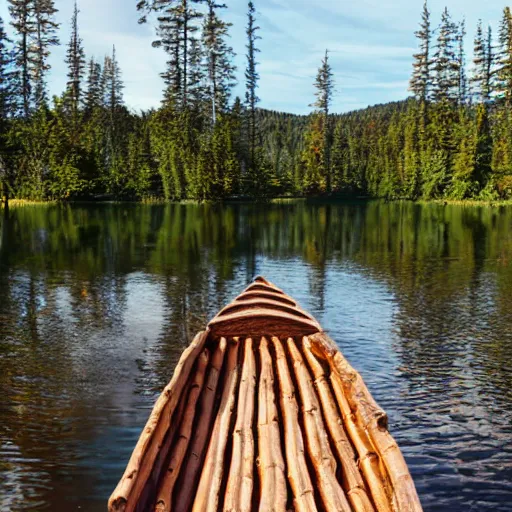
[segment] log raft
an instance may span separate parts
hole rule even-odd
[[[358,372],[354,370],[316,320],[280,289],[262,277],[258,277],[234,301],[219,312],[183,353],[170,382],[157,401],[135,447],[124,474],[108,502],[109,512],[332,512],[421,512],[422,508],[412,479],[401,451],[388,431],[387,416],[374,400]]]

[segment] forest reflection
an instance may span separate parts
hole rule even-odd
[[[477,432],[493,437],[491,444],[511,436],[512,374],[507,363],[512,359],[512,209],[413,204],[408,202],[314,203],[300,201],[270,204],[62,205],[14,208],[0,220],[0,405],[3,420],[0,426],[0,491],[2,505],[16,509],[27,505],[59,511],[75,499],[96,511],[119,475],[157,391],[168,381],[171,369],[188,340],[257,273],[270,270],[269,278],[295,296],[340,338],[327,307],[340,309],[344,290],[337,273],[339,269],[377,283],[394,298],[391,349],[394,363],[385,368],[408,401],[388,393],[388,384],[371,389],[386,408],[402,422],[397,434],[415,471],[420,495],[433,492],[424,461],[436,454],[422,452],[421,442],[447,434],[441,429],[456,421],[459,444]],[[496,480],[511,476],[510,440],[506,451],[489,457]],[[369,316],[362,321],[377,329],[379,320]],[[462,459],[462,474],[474,476]],[[505,471],[496,465],[496,460],[506,460]],[[368,373],[369,385],[377,381]]]

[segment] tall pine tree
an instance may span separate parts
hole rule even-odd
[[[76,116],[80,104],[82,89],[82,82],[85,71],[85,56],[82,41],[79,35],[78,26],[78,8],[75,0],[73,15],[71,22],[71,35],[67,50],[66,61],[68,68],[67,79],[68,77],[67,87],[67,91],[73,116]]]
[[[496,72],[497,76],[497,93],[499,98],[504,101],[508,108],[512,108],[512,12],[510,7],[505,7],[502,18],[499,31],[499,48],[497,58],[497,68]]]
[[[326,190],[329,194],[331,190],[330,161],[330,150],[332,135],[332,129],[329,114],[334,88],[334,81],[332,69],[329,61],[328,50],[326,50],[324,58],[322,60],[321,65],[318,71],[314,85],[316,89],[315,95],[317,99],[312,106],[321,114],[322,146],[320,151],[321,159],[321,173],[326,185]]]
[[[422,19],[419,30],[414,33],[419,41],[419,49],[418,53],[414,54],[413,71],[409,84],[409,88],[413,93],[421,102],[425,103],[429,98],[431,82],[431,30],[430,13],[427,2],[425,0],[422,13]]]
[[[228,31],[232,24],[222,20],[218,14],[218,10],[227,8],[225,4],[219,4],[214,0],[206,0],[208,10],[204,20],[203,33],[203,43],[205,52],[207,69],[210,85],[208,94],[210,102],[212,106],[212,117],[215,122],[215,112],[222,112],[226,111],[232,87],[236,84],[235,72],[236,68],[233,63],[233,59],[235,55],[233,49],[227,44],[226,40],[229,35]]]
[[[34,0],[33,7],[33,15],[35,27],[33,45],[33,52],[29,58],[33,84],[35,106],[38,108],[47,103],[47,93],[46,74],[50,67],[48,60],[50,53],[50,47],[59,44],[57,33],[59,25],[55,20],[55,15],[58,11],[54,5],[54,0]]]
[[[32,89],[30,77],[30,62],[31,58],[30,51],[32,43],[31,41],[36,29],[33,19],[33,0],[9,0],[9,10],[11,17],[11,23],[17,35],[14,53],[16,65],[19,71],[19,88],[17,92],[20,99],[21,109],[24,117],[28,117],[30,112],[31,104]]]
[[[254,170],[256,145],[256,107],[259,100],[256,90],[258,86],[259,75],[256,69],[257,65],[256,54],[260,51],[256,46],[256,41],[262,38],[256,34],[261,29],[256,23],[255,14],[256,12],[254,4],[251,0],[248,4],[248,22],[246,31],[248,42],[246,46],[247,50],[247,65],[245,73],[246,87],[246,101],[248,116],[248,129],[250,165],[252,170]]]
[[[489,25],[487,34],[484,34],[481,19],[478,23],[474,43],[473,60],[474,68],[471,80],[474,90],[474,94],[479,102],[489,103],[493,92],[493,68],[494,58],[492,40],[492,30]]]

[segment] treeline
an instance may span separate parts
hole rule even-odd
[[[222,19],[226,6],[211,0],[142,0],[137,3],[141,23],[155,23],[158,39],[152,43],[169,57],[162,75],[164,87],[161,107],[137,115],[124,105],[122,73],[114,50],[100,62],[86,56],[79,31],[79,10],[75,4],[67,46],[68,83],[62,94],[49,100],[47,89],[50,50],[59,43],[54,0],[9,0],[10,22],[16,35],[11,42],[0,18],[0,182],[5,196],[35,199],[117,198],[218,199],[236,196],[268,197],[282,195],[364,195],[393,198],[512,198],[512,13],[505,7],[497,38],[479,22],[474,41],[474,61],[468,65],[465,54],[466,26],[453,21],[447,9],[443,12],[439,26],[433,27],[428,6],[424,6],[410,86],[414,98],[341,115],[331,113],[335,77],[326,51],[314,84],[316,97],[309,117],[259,110],[257,61],[259,32],[253,1],[248,3],[246,34],[245,98],[231,98],[237,74],[229,41],[230,24]]]

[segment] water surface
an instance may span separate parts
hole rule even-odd
[[[366,381],[374,396],[389,414],[391,431],[401,446],[412,473],[425,511],[512,511],[512,209],[373,202],[354,204],[313,204],[294,202],[268,205],[56,205],[12,209],[8,220],[0,216],[0,510],[104,511],[107,498],[120,477],[157,394],[168,381],[179,355],[195,332],[257,274],[264,274],[314,314]]]

